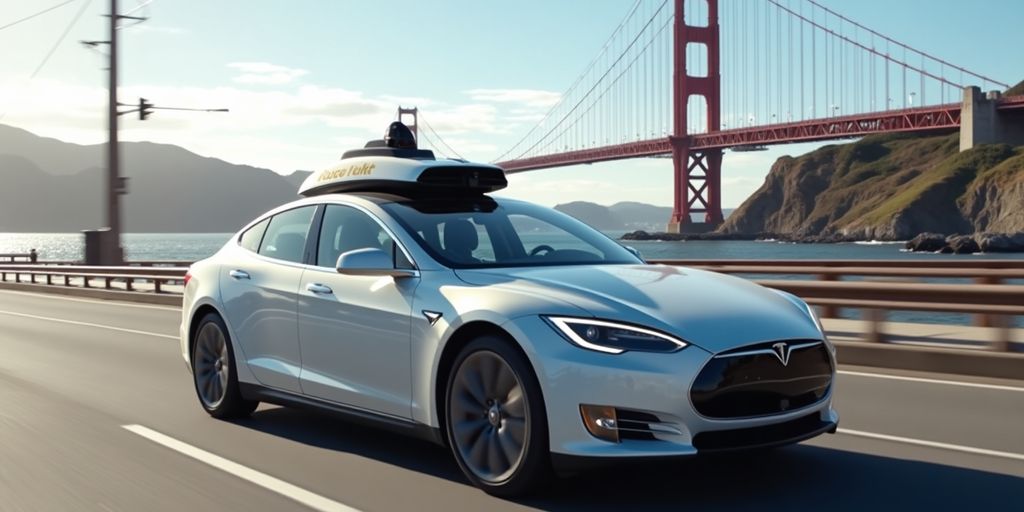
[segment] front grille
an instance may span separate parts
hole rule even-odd
[[[693,446],[701,452],[721,451],[774,446],[798,442],[815,436],[827,431],[834,431],[836,423],[821,421],[819,413],[813,413],[806,416],[785,422],[771,425],[739,429],[702,432],[693,437]]]
[[[772,343],[744,347],[717,355],[708,362],[698,375],[691,389],[691,399],[695,408],[701,415],[711,418],[741,418],[777,414],[801,408],[819,402],[828,392],[832,378],[832,362],[824,343],[811,341],[788,341],[789,353],[787,364],[783,364]]]

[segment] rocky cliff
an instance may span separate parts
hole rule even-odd
[[[826,146],[803,156],[780,158],[773,166],[764,183],[719,229],[724,234],[775,233],[800,237],[832,236],[855,239],[906,240],[924,232],[946,233],[1009,232],[1024,231],[1024,148],[1001,145],[982,146],[960,154],[957,135],[924,137],[905,135],[870,136],[854,143]]]

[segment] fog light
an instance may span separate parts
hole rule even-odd
[[[581,405],[580,409],[584,424],[591,435],[603,440],[616,443],[619,443],[619,432],[617,426],[617,419],[615,409],[609,406],[587,405]]]

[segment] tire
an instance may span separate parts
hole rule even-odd
[[[501,337],[481,336],[470,342],[458,355],[448,378],[445,396],[445,429],[450,447],[459,466],[471,483],[492,495],[509,498],[536,492],[553,477],[549,449],[547,418],[540,386],[526,358]]]
[[[243,399],[239,389],[235,359],[227,328],[220,316],[214,313],[208,313],[199,323],[196,329],[191,361],[194,385],[200,404],[208,414],[219,419],[227,419],[247,417],[255,410],[260,402]]]

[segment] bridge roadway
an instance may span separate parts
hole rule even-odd
[[[177,348],[178,309],[0,290],[0,510],[158,511],[203,510],[507,510],[533,508],[556,510],[640,509],[756,510],[825,508],[847,510],[918,509],[1024,510],[1024,381],[999,381],[843,367],[838,378],[836,403],[842,415],[841,432],[780,450],[606,470],[561,481],[545,496],[514,502],[494,499],[466,484],[444,448],[315,414],[263,406],[248,420],[231,423],[210,419],[199,407]]]

